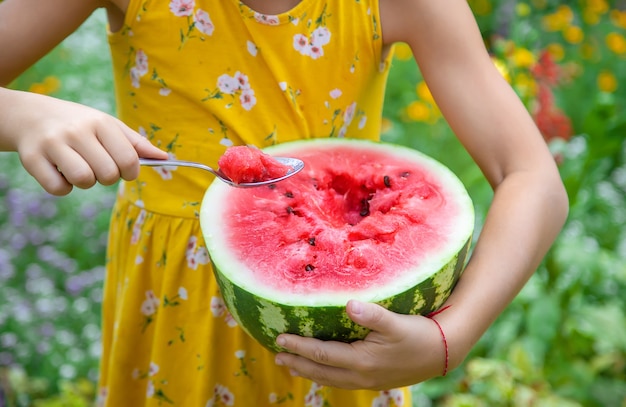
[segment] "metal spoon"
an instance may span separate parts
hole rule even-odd
[[[272,157],[282,164],[289,166],[291,168],[286,175],[276,178],[263,181],[248,183],[235,183],[220,170],[218,169],[214,169],[206,165],[199,163],[190,161],[163,159],[165,160],[141,158],[139,159],[140,165],[147,166],[181,166],[202,169],[210,172],[218,178],[231,186],[243,188],[256,187],[271,184],[288,178],[294,175],[303,169],[304,165],[303,161],[295,158],[287,157]]]

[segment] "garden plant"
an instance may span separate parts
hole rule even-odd
[[[555,406],[626,407],[626,1],[622,0],[469,0],[496,66],[515,89],[535,119],[559,166],[570,200],[569,219],[556,243],[526,287],[483,337],[462,366],[445,376],[415,386],[414,406]],[[109,213],[116,188],[99,186],[59,198],[46,194],[21,167],[16,154],[0,153],[0,385],[10,406],[90,406],[94,400],[100,344],[99,318]],[[439,159],[461,177],[474,200],[479,228],[492,194],[481,173],[451,133],[412,60],[409,48],[401,43],[396,47],[384,112],[383,139],[415,148]],[[10,86],[83,103],[113,113],[115,109],[111,87],[110,60],[101,51],[106,42],[104,15],[99,13],[88,20],[80,30]]]

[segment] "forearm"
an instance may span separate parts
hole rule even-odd
[[[16,91],[0,87],[0,151],[17,151],[16,139],[16,128],[21,126],[21,109],[28,109],[28,104],[26,100],[29,95],[24,92]]]
[[[567,215],[567,197],[557,171],[521,171],[510,174],[496,187],[493,201],[471,259],[454,291],[446,303],[452,307],[437,316],[438,321],[442,324],[449,342],[451,366],[457,366],[498,316],[520,291],[536,269],[561,229]]]

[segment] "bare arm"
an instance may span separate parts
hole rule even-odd
[[[436,316],[447,338],[450,355],[449,368],[457,367],[490,325],[518,293],[533,273],[563,225],[568,211],[567,197],[554,161],[534,123],[518,97],[493,66],[466,0],[381,0],[381,17],[384,39],[387,44],[402,41],[410,45],[424,77],[441,110],[454,132],[477,163],[494,189],[494,198],[471,259],[457,286],[446,304],[452,306]],[[276,341],[290,352],[277,354],[275,362],[319,383],[348,388],[382,389],[417,383],[441,374],[444,366],[443,346],[439,330],[429,318],[394,314],[376,305],[352,302],[347,305],[348,315],[356,322],[373,330],[364,340],[347,344],[283,335]]]
[[[120,178],[131,179],[137,176],[139,169],[137,155],[156,158],[165,158],[166,154],[152,146],[149,142],[115,118],[91,108],[45,96],[11,90],[0,87],[0,151],[17,151],[27,171],[49,192],[60,195],[69,193],[74,185],[83,188],[91,187],[97,181],[106,184],[112,184]],[[103,0],[5,0],[0,5],[0,85],[6,84],[42,57],[71,33],[98,7],[108,6],[112,13],[116,8]]]
[[[411,47],[422,73],[450,126],[482,170],[496,193],[471,260],[457,287],[448,302],[454,309],[441,314],[438,318],[449,336],[452,362],[457,365],[488,327],[517,294],[533,273],[562,227],[568,211],[567,197],[554,161],[544,141],[527,111],[512,89],[496,70],[484,47],[482,39],[466,1],[462,0],[429,1],[424,0],[397,0],[384,2],[385,39],[406,41]]]

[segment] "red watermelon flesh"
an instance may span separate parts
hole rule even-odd
[[[220,170],[235,183],[249,183],[269,180],[281,177],[287,174],[287,172],[292,168],[277,161],[271,156],[256,148],[245,146],[236,146],[228,148],[218,161],[218,165]]]
[[[293,177],[270,186],[246,190],[230,190],[228,197],[229,203],[223,214],[226,230],[231,232],[229,236],[223,236],[233,253],[252,270],[263,270],[253,274],[256,283],[292,293],[337,292],[352,291],[382,285],[397,278],[394,271],[409,270],[444,243],[454,226],[448,221],[460,212],[459,205],[444,199],[445,186],[425,168],[413,160],[397,158],[390,162],[388,154],[374,150],[363,151],[356,159],[352,149],[339,147],[328,151],[316,151],[314,155],[303,151],[291,153],[305,162],[305,170]],[[347,164],[344,154],[352,157]]]

